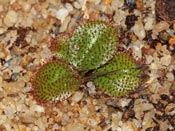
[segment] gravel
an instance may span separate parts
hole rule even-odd
[[[37,0],[29,0],[25,2],[21,0],[17,1],[4,0],[0,2],[0,93],[0,130],[3,131],[110,131],[134,131],[138,130],[171,131],[175,130],[175,84],[174,80],[175,74],[175,24],[171,16],[166,17],[167,12],[163,12],[155,5],[160,4],[157,0],[65,0],[58,1],[56,0]],[[138,60],[144,60],[148,67],[147,73],[150,78],[145,84],[146,89],[118,98],[110,97],[103,94],[91,81],[84,84],[79,91],[75,92],[71,97],[64,101],[55,103],[39,103],[32,94],[31,78],[37,67],[50,59],[53,55],[49,49],[51,39],[61,32],[68,31],[72,31],[77,25],[83,21],[83,18],[103,20],[112,20],[118,28],[121,35],[120,43],[122,48],[127,50],[131,50],[133,56]],[[169,7],[175,8],[173,4]],[[167,0],[161,0],[164,2]]]

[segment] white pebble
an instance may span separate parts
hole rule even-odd
[[[97,126],[98,122],[97,120],[93,119],[89,118],[91,119],[88,119],[87,124],[93,127],[96,126]]]
[[[161,60],[161,64],[164,66],[166,66],[170,65],[171,61],[171,56],[170,55],[166,55],[162,57],[161,56],[160,62]]]
[[[45,111],[43,107],[38,105],[35,105],[31,107],[31,110],[35,111],[40,113]]]
[[[111,6],[114,10],[115,10],[119,8],[122,8],[123,4],[124,6],[124,1],[122,0],[112,0],[111,3],[112,1]]]
[[[56,130],[58,130],[60,128],[58,124],[57,123],[53,125],[53,129]]]
[[[69,23],[70,23],[71,17],[69,16],[67,17],[66,17],[63,23],[62,23],[59,31],[62,32],[66,31],[67,28]]]
[[[0,28],[0,34],[3,34],[6,30],[4,28]]]
[[[95,3],[95,5],[97,5],[102,1],[100,0],[86,0],[89,2]]]
[[[153,57],[150,55],[146,55],[146,64],[151,64],[152,60],[153,62]]]
[[[166,74],[166,76],[168,80],[168,81],[172,81],[173,82],[174,81],[174,77],[173,73],[170,72]]]
[[[93,82],[91,81],[90,81],[85,85],[89,88],[88,89],[89,94],[95,94],[96,92],[96,88]]]
[[[62,23],[63,23],[63,22],[68,15],[69,13],[67,9],[65,8],[60,8],[56,13],[56,18],[60,19]]]
[[[75,1],[73,4],[76,9],[81,9],[81,6],[79,2]]]
[[[120,121],[122,117],[122,113],[120,112],[119,112],[116,114],[113,113],[112,116],[112,124],[111,125],[112,131],[117,130],[118,130],[119,124]]]
[[[31,4],[30,4],[27,2],[23,2],[22,5],[22,7],[25,12],[29,12],[31,9]]]
[[[10,124],[6,123],[5,122],[4,126],[6,130],[7,131],[11,131],[11,127]]]
[[[144,46],[144,42],[140,40],[135,41],[131,46],[128,47],[131,48],[133,52],[135,57],[137,58],[135,59],[139,59],[142,58],[142,47]]]
[[[66,131],[84,131],[84,125],[80,123],[74,123],[72,124],[68,124],[65,128]]]
[[[145,33],[145,32],[142,22],[138,21],[140,22],[136,22],[134,26],[134,31],[135,35],[140,39],[138,40],[143,40],[144,39],[146,34]]]
[[[82,98],[83,97],[83,93],[81,92],[75,92],[73,96],[72,95],[72,100],[75,102],[79,102]]]
[[[117,25],[122,25],[120,24],[126,25],[122,23],[125,21],[126,17],[126,12],[122,10],[116,10],[115,13],[114,17],[113,17],[116,24]]]
[[[87,87],[91,88],[95,86],[93,82],[92,81],[88,81],[90,82],[87,82],[86,86],[87,84]]]
[[[38,131],[39,130],[38,126],[34,126],[33,129],[34,131]]]
[[[159,23],[154,26],[154,30],[158,32],[160,32],[169,28],[169,24],[168,23],[164,21],[160,21]]]
[[[144,30],[152,30],[154,26],[155,22],[155,18],[151,17],[148,17],[144,19],[145,24],[144,28],[146,29]]]
[[[9,27],[9,26],[13,26],[17,21],[18,19],[18,15],[15,11],[11,10],[9,10],[6,15],[4,19],[4,24]]]
[[[65,5],[66,9],[70,12],[73,11],[74,8],[73,7],[70,3],[66,3]]]
[[[0,12],[4,10],[4,9],[3,5],[0,5]]]

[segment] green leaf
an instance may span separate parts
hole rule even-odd
[[[110,96],[121,96],[126,94],[130,92],[139,86],[141,82],[141,79],[140,79],[136,76],[141,73],[141,70],[134,68],[137,66],[135,62],[132,57],[125,53],[122,53],[118,55],[106,65],[94,71],[90,76],[91,79],[94,80],[94,81],[98,88],[102,90],[102,91]]]
[[[70,39],[68,44],[66,42],[62,42],[58,41],[59,43],[62,48],[58,49],[58,53],[57,51],[58,56],[64,59],[65,59],[75,66],[80,72],[86,71],[97,68],[104,64],[111,59],[114,55],[116,51],[118,42],[118,39],[116,31],[111,25],[104,22],[100,22],[96,21],[97,22],[90,22],[78,27],[73,33]],[[68,49],[67,46],[67,44],[68,45]]]
[[[38,98],[43,101],[58,100],[62,101],[61,100],[65,99],[71,95],[72,93],[78,89],[81,83],[80,79],[76,72],[68,65],[64,62],[59,60],[55,60],[50,62],[49,62],[42,66],[36,73],[32,82],[34,87],[34,91]]]
[[[69,39],[70,36],[68,35],[70,34],[62,33],[60,34],[56,37],[56,38],[51,41],[51,43],[50,50],[55,53],[58,57],[65,60],[69,60],[69,56],[70,57],[68,53],[70,40]]]

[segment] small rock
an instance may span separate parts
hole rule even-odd
[[[102,1],[100,0],[86,0],[89,2],[95,3],[95,5],[97,5]],[[105,4],[111,3],[111,0],[105,0]]]
[[[92,81],[88,81],[90,82],[87,82],[86,87],[87,85],[89,94],[95,94],[96,93],[96,89],[94,83]]]
[[[7,131],[11,131],[12,129],[10,124],[9,123],[5,123],[4,126],[6,130]]]
[[[1,28],[0,26],[0,34],[2,34],[7,30],[5,28]]]
[[[74,124],[69,124],[65,127],[65,131],[84,131],[84,126],[80,123],[72,123]]]
[[[168,43],[171,45],[175,45],[175,35],[174,35],[169,39]]]
[[[145,24],[144,28],[146,29],[144,30],[152,30],[154,26],[155,22],[155,18],[151,17],[148,17],[144,19]]]
[[[146,55],[145,59],[146,57],[146,64],[151,64],[152,60],[153,62],[153,57],[150,55]]]
[[[142,9],[144,7],[144,3],[143,0],[137,0],[136,3],[137,10],[138,9]]]
[[[166,76],[168,80],[169,81],[174,82],[174,74],[171,72],[170,72],[166,74]]]
[[[69,3],[66,3],[65,5],[66,9],[70,12],[74,10],[73,6]]]
[[[167,105],[165,109],[165,113],[168,115],[174,115],[175,113],[175,104],[173,103],[171,103]]]
[[[155,7],[156,14],[157,20],[163,20],[169,22],[170,24],[174,23],[175,17],[175,9],[174,11],[175,5],[175,1],[173,0],[156,0]]]
[[[143,23],[139,21],[140,22],[136,22],[134,26],[134,31],[135,35],[140,39],[138,40],[143,40],[144,39],[146,35],[143,25]]]
[[[143,117],[144,112],[148,111],[154,108],[154,106],[150,103],[147,101],[143,99],[138,99],[135,101],[134,110],[136,114],[135,115],[136,118],[140,119],[141,117],[142,115]]]
[[[81,9],[81,6],[79,2],[77,1],[76,0],[73,4],[76,9]]]
[[[59,31],[62,32],[66,31],[66,30],[71,19],[71,17],[69,16],[65,18],[63,23],[62,23]]]
[[[37,112],[41,113],[45,111],[43,107],[38,105],[34,105],[31,107],[31,111]]]
[[[10,10],[9,10],[6,15],[4,19],[4,24],[9,27],[9,26],[13,26],[17,21],[18,19],[18,15],[16,11]]]
[[[130,45],[131,50],[132,48],[133,53],[137,60],[138,59],[142,58],[142,47],[144,46],[144,42],[140,40],[135,41],[132,45]]]
[[[62,8],[59,9],[56,13],[56,18],[60,19],[62,24],[63,22],[68,15],[69,13],[67,9],[62,7]]]
[[[75,102],[79,102],[82,98],[83,97],[83,93],[81,92],[75,92],[73,96],[72,95],[72,100]]]
[[[18,2],[14,2],[13,4],[12,2],[11,8],[16,11],[21,9],[22,8],[20,4]]]
[[[112,124],[111,125],[112,131],[114,131],[118,129],[119,123],[122,117],[122,113],[120,112],[116,113],[118,114],[112,114]]]
[[[155,31],[160,32],[169,28],[169,24],[168,23],[164,21],[161,21],[155,25],[154,28]]]
[[[153,119],[155,115],[155,111],[152,110],[146,113],[145,114],[144,116],[142,129],[145,130],[148,128],[153,127],[156,125],[154,121],[153,120]]]
[[[31,4],[27,2],[23,2],[22,5],[22,9],[26,12],[30,11],[31,9]]]
[[[170,55],[166,55],[162,57],[161,58],[160,60],[162,65],[165,66],[169,66],[171,62],[171,56]]]

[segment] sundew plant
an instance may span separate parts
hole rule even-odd
[[[94,21],[92,22],[88,22],[84,24],[77,27],[71,35],[61,34],[53,41],[51,45],[51,49],[56,55],[58,59],[49,61],[38,70],[35,74],[33,78],[32,82],[36,96],[40,99],[44,101],[48,101],[63,100],[67,98],[74,92],[79,89],[80,85],[84,82],[93,81],[98,88],[106,94],[110,96],[122,96],[129,93],[135,89],[141,84],[142,80],[137,76],[143,72],[140,68],[136,68],[137,66],[136,62],[130,54],[122,52],[117,52],[118,43],[118,34],[115,28],[110,24],[106,22],[98,21]]]

